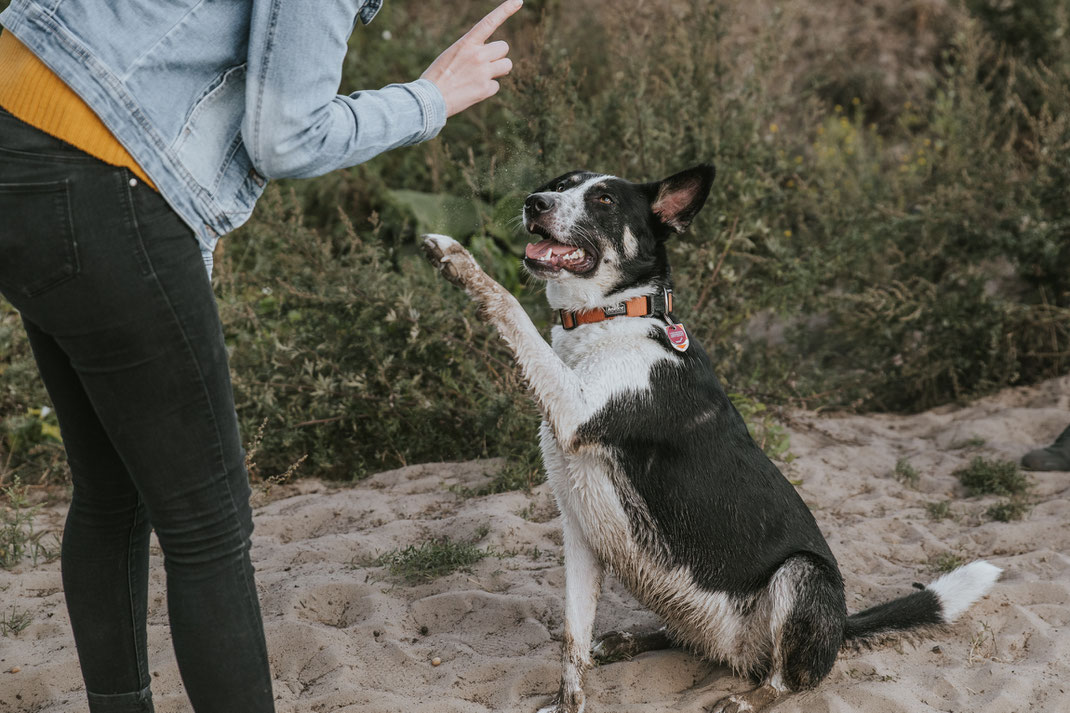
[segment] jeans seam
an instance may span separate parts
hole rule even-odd
[[[133,647],[137,664],[139,688],[143,690],[149,686],[150,682],[147,669],[147,651],[143,653],[139,647],[140,640],[138,623],[139,619],[137,608],[136,582],[133,581],[135,564],[134,559],[135,555],[133,542],[138,526],[139,515],[141,511],[142,505],[140,494],[138,494],[133,518],[128,535],[127,550],[128,555],[127,570],[128,593],[130,597],[131,628],[134,638]]]
[[[206,400],[206,404],[212,427],[215,433],[215,448],[218,466],[223,475],[223,485],[226,490],[231,512],[236,520],[239,512],[229,480],[226,476],[226,462],[220,425],[212,401],[206,378],[196,357],[184,324],[174,307],[154,268],[152,269],[152,277],[162,298],[165,302],[171,315],[178,327],[187,352],[191,359]],[[252,605],[255,601],[255,585],[248,569],[240,564],[240,575],[245,584],[246,610],[249,619],[247,623],[253,631],[263,632],[262,623],[257,620]],[[269,665],[265,642],[264,658],[263,665]],[[222,501],[218,512],[225,515]],[[243,543],[243,547],[247,550],[250,543]],[[151,267],[151,257],[146,255]],[[238,526],[241,533],[241,524],[239,520]]]

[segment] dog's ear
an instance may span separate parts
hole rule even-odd
[[[703,206],[709,194],[716,172],[713,164],[701,164],[692,168],[682,171],[656,183],[645,184],[651,199],[651,210],[658,219],[677,233],[683,233]]]

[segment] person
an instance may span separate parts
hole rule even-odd
[[[1021,460],[1022,465],[1028,469],[1038,471],[1070,471],[1070,425],[1057,438],[1052,445],[1047,447],[1033,450],[1025,454]]]
[[[141,713],[153,710],[146,645],[149,534],[154,528],[163,554],[173,647],[186,691],[196,713],[261,713],[274,710],[269,661],[249,550],[252,516],[223,334],[210,282],[212,250],[219,237],[246,221],[268,178],[313,176],[368,160],[381,152],[434,138],[450,116],[493,95],[511,68],[507,43],[489,38],[522,5],[521,0],[503,2],[435,60],[417,81],[347,95],[337,95],[349,35],[358,23],[371,22],[383,0],[210,2],[133,0],[122,2],[13,0],[0,18],[0,291],[18,311],[59,420],[74,489],[62,541],[62,583],[91,713]]]

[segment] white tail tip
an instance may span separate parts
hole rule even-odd
[[[978,560],[958,568],[946,574],[929,584],[926,588],[936,594],[941,602],[945,623],[951,623],[971,605],[986,594],[998,579],[1003,570],[983,560]]]

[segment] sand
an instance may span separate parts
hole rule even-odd
[[[553,502],[544,484],[534,491],[465,498],[462,491],[485,482],[502,463],[421,464],[380,474],[348,488],[307,480],[258,493],[253,548],[280,713],[415,713],[534,712],[556,690],[564,588],[561,541]],[[998,713],[1070,711],[1070,473],[1032,473],[1032,508],[1020,522],[999,523],[983,515],[998,497],[967,497],[952,472],[976,455],[1017,459],[1024,449],[1048,442],[1070,421],[1070,376],[1032,387],[1011,389],[961,408],[947,407],[913,416],[788,414],[793,460],[782,468],[811,507],[841,564],[851,611],[906,593],[913,583],[938,577],[936,560],[951,553],[967,561],[984,557],[1006,570],[1000,583],[947,631],[920,642],[843,654],[820,688],[783,701],[776,713],[969,711]],[[0,618],[28,611],[33,622],[19,634],[0,637],[0,712],[64,713],[87,710],[60,586],[59,563],[26,563],[0,574]],[[595,668],[587,676],[588,713],[698,712],[718,693],[742,691],[748,684],[721,667],[681,651],[665,651]],[[367,563],[384,552],[444,536],[460,541],[472,539],[495,554],[462,571],[412,586]],[[154,549],[149,610],[149,642],[155,701],[159,713],[189,712],[173,656],[166,621],[162,560]],[[596,632],[625,628],[655,628],[658,621],[610,578],[597,611]],[[37,527],[59,530],[65,508],[60,503],[41,510]],[[902,457],[920,473],[913,487],[897,481],[891,472]],[[953,518],[931,520],[924,505],[951,499]]]

